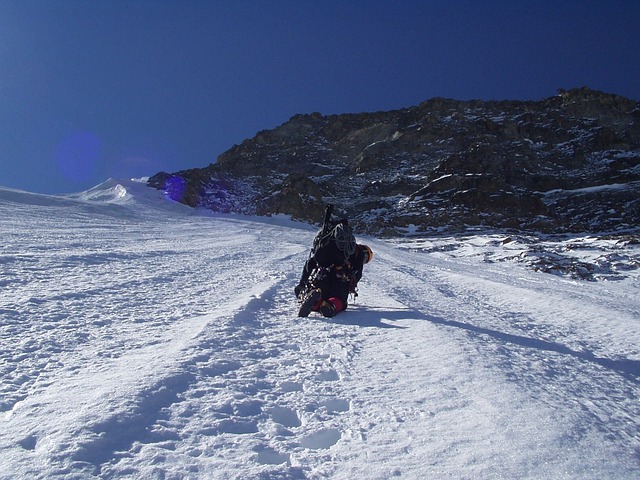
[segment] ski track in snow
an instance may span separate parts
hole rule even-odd
[[[0,304],[0,478],[260,478],[264,479],[369,478],[640,478],[640,321],[637,279],[617,283],[572,281],[506,264],[485,264],[478,258],[410,252],[384,242],[366,238],[377,256],[366,268],[357,302],[336,318],[297,318],[293,291],[315,230],[282,221],[199,214],[181,206],[163,206],[159,193],[138,184],[112,182],[73,198],[39,196],[1,189]]]

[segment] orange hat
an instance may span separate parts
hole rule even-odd
[[[370,247],[366,245],[361,245],[362,250],[364,251],[365,257],[364,263],[369,263],[373,258],[373,253]]]

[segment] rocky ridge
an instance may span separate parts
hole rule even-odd
[[[636,232],[640,223],[640,102],[585,88],[566,90],[542,101],[461,101],[436,97],[413,107],[393,111],[323,116],[318,113],[297,115],[275,129],[262,131],[220,155],[214,165],[172,173],[160,172],[148,180],[150,186],[164,190],[168,197],[188,205],[226,212],[263,215],[286,214],[303,221],[318,223],[326,203],[334,203],[361,233],[388,236],[506,230],[545,233],[598,232]]]

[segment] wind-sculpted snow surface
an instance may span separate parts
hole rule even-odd
[[[627,479],[640,477],[640,281],[636,270],[628,269],[614,281],[588,281],[536,271],[500,252],[504,247],[492,238],[473,237],[457,243],[456,249],[416,247],[416,242],[387,243],[365,238],[377,255],[366,268],[357,303],[335,318],[298,318],[292,291],[316,230],[280,218],[264,219],[206,214],[167,201],[138,182],[109,182],[81,195],[50,197],[0,189],[0,459],[0,479],[180,478],[227,479],[482,478]],[[627,258],[638,255],[631,245]]]

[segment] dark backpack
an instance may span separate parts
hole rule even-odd
[[[354,253],[356,246],[356,240],[352,230],[345,219],[331,225],[326,225],[319,231],[314,239],[312,250],[312,254],[318,266],[327,268],[333,265],[341,265]]]

